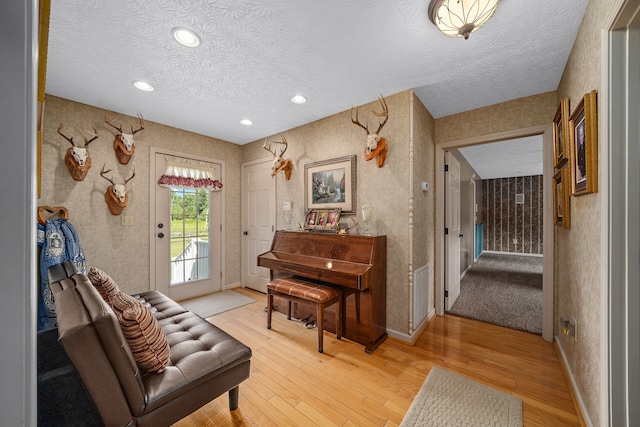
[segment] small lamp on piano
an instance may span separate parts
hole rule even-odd
[[[369,222],[371,219],[372,212],[373,208],[370,205],[366,204],[361,207],[362,214],[362,218],[365,225],[365,230],[363,234],[366,236],[370,236],[371,234],[369,228]]]

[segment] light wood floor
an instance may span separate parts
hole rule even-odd
[[[580,426],[565,377],[554,347],[539,336],[453,316],[436,317],[413,345],[389,338],[371,355],[364,353],[361,345],[345,339],[338,341],[333,334],[325,332],[323,354],[316,352],[317,330],[305,328],[301,322],[286,320],[286,316],[274,312],[272,330],[266,330],[266,295],[247,289],[235,289],[259,301],[212,317],[208,320],[252,348],[251,376],[240,385],[239,408],[231,413],[228,408],[228,397],[226,393],[177,423],[177,427],[216,426],[398,426],[433,365],[438,366],[523,399],[523,420],[525,426]]]

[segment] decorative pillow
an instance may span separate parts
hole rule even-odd
[[[147,308],[135,298],[122,292],[118,293],[110,297],[111,305],[118,319],[125,337],[135,360],[141,369],[147,372],[163,372],[169,361],[169,347],[165,333],[156,319]]]
[[[88,273],[88,277],[93,285],[99,292],[105,301],[110,304],[110,298],[119,293],[120,290],[116,282],[107,274],[103,271],[95,267],[91,267]]]

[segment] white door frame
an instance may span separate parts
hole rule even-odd
[[[216,177],[224,184],[225,180],[225,161],[217,159],[208,158],[203,156],[155,147],[150,147],[150,160],[149,164],[150,172],[150,200],[149,213],[150,263],[150,289],[153,290],[165,291],[164,287],[158,288],[156,281],[156,265],[155,261],[156,257],[155,248],[156,234],[157,230],[155,222],[155,215],[156,189],[157,183],[154,178],[156,175],[156,169],[155,160],[156,154],[163,154],[193,159],[218,164],[220,165],[220,176]],[[219,251],[220,257],[220,284],[222,290],[226,290],[226,284],[225,255],[226,251],[225,220],[225,190],[220,191],[220,207],[219,224],[214,225],[220,229],[215,231],[219,233],[220,247]]]
[[[445,245],[444,232],[444,204],[445,192],[444,173],[440,173],[444,170],[444,152],[451,149],[537,135],[543,135],[543,177],[551,177],[553,172],[552,131],[551,124],[535,126],[527,128],[435,144],[435,169],[440,172],[436,173],[436,202],[435,273],[436,285],[435,283],[436,315],[444,315],[444,291],[445,287],[444,278],[445,267],[444,258]],[[554,238],[552,204],[552,194],[550,190],[550,185],[543,185],[543,312],[542,337],[549,342],[553,342],[553,267]]]
[[[638,141],[640,132],[637,121],[637,113],[640,108],[640,78],[637,73],[639,63],[640,33],[638,26],[640,19],[640,7],[636,1],[616,0],[605,18],[601,35],[601,58],[602,82],[598,99],[600,120],[599,129],[599,153],[601,212],[601,290],[600,383],[602,388],[600,395],[600,412],[603,425],[636,426],[640,421],[640,397],[637,392],[640,385],[640,344],[638,339],[640,323],[639,293],[640,269],[638,265],[640,228],[637,221],[640,209],[640,195],[637,188],[640,173],[637,167],[640,156]]]

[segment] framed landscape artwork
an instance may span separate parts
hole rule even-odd
[[[576,196],[597,192],[598,176],[598,154],[597,131],[597,99],[596,90],[586,94],[572,114],[569,121],[570,137],[570,173],[571,195]]]
[[[570,113],[569,106],[569,98],[564,98],[561,101],[554,118],[553,136],[554,152],[554,168],[560,168],[568,161],[569,149],[568,145],[569,137],[569,117]]]
[[[352,155],[343,157],[311,163],[305,165],[305,211],[312,209],[333,209],[340,208],[342,213],[354,213],[356,208],[356,156]]]

